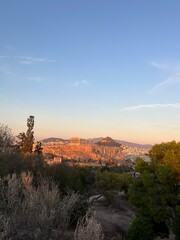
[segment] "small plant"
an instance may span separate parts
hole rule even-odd
[[[88,211],[84,217],[80,220],[79,220],[77,225],[76,228],[74,235],[74,240],[103,240],[104,238],[104,236],[101,225],[97,222],[92,213],[93,212]]]

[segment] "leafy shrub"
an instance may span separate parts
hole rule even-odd
[[[153,240],[154,238],[153,226],[151,222],[146,218],[145,218],[140,217],[136,218],[130,227],[129,227],[127,235],[128,239],[129,240]]]

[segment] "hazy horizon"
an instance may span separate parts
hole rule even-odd
[[[13,131],[15,135],[26,130],[26,121],[29,115],[35,116],[35,136],[38,140],[50,137],[59,137],[63,138],[78,137],[82,138],[103,137],[109,136],[115,139],[143,144],[153,144],[175,140],[179,142],[180,134],[180,38],[180,16],[179,12],[180,4],[178,0],[170,1],[154,0],[148,1],[138,0],[134,1],[104,0],[93,0],[89,1],[79,0],[57,0],[51,1],[47,0],[15,1],[6,0],[1,2],[0,17],[0,100],[1,117],[0,123],[8,125]]]

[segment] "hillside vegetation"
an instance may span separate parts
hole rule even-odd
[[[131,218],[125,223],[125,227],[119,222],[111,235],[114,239],[143,240],[152,240],[158,237],[163,238],[167,238],[173,235],[175,240],[180,240],[180,144],[174,141],[153,146],[149,153],[152,162],[147,163],[140,158],[137,158],[134,170],[121,167],[91,167],[69,166],[64,163],[50,166],[44,160],[41,143],[37,143],[35,148],[33,148],[34,140],[34,134],[33,130],[34,122],[34,118],[32,117],[27,120],[27,132],[19,134],[17,144],[10,130],[6,125],[0,125],[0,239],[4,240],[9,239],[59,239],[92,240],[110,239],[110,235],[107,231],[107,222],[103,222],[101,218],[96,216],[94,209],[103,217],[102,209],[110,219],[110,214],[117,211],[120,215],[124,204],[131,209]],[[101,198],[100,207],[94,205],[94,201]],[[129,204],[129,202],[134,205],[134,209]],[[94,195],[96,198],[89,198]],[[138,171],[138,175],[133,174]]]

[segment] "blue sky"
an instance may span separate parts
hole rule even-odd
[[[122,0],[30,0],[0,0],[0,103],[1,115],[0,122],[12,128],[15,134],[26,130],[26,120],[29,115],[35,115],[35,134],[37,139],[53,136],[67,138],[74,136],[87,137],[110,136],[114,138],[141,143],[159,143],[163,141],[179,140],[180,134],[180,19],[180,1],[146,0],[127,1]]]

